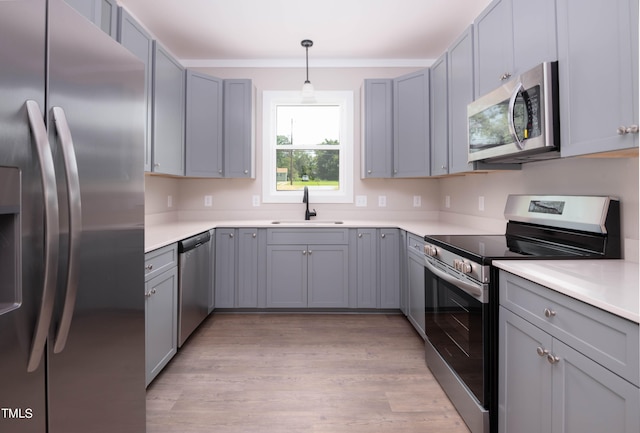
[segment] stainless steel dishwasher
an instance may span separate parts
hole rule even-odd
[[[178,243],[179,261],[178,313],[178,347],[181,347],[189,336],[208,315],[209,299],[209,293],[211,285],[211,271],[210,235],[208,231],[183,240]]]

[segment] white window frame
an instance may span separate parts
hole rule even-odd
[[[315,91],[315,102],[302,102],[300,91],[263,91],[263,167],[262,184],[263,194],[262,201],[266,203],[299,203],[302,199],[303,191],[276,191],[276,152],[277,148],[276,117],[276,110],[279,105],[335,105],[341,108],[340,142],[339,177],[340,188],[336,190],[310,190],[311,203],[353,203],[353,188],[354,119],[354,95],[352,91]]]

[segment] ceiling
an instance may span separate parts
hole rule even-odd
[[[439,57],[485,7],[491,0],[118,0],[119,4],[132,14],[186,66],[227,66],[304,67],[305,53],[300,43],[304,39],[310,39],[315,43],[309,50],[309,67],[336,66],[427,66]]]

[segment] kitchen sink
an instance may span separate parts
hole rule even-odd
[[[344,221],[324,220],[276,220],[271,222],[271,224],[276,225],[335,225],[344,224]]]

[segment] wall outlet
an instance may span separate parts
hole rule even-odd
[[[355,199],[355,205],[358,207],[366,207],[367,205],[367,196],[365,195],[357,195]]]
[[[421,196],[416,196],[418,195],[414,196],[413,197],[413,206],[416,207],[421,207]]]
[[[446,196],[445,197],[445,208],[450,208],[451,204],[451,200],[449,195],[448,195]]]
[[[479,196],[478,199],[478,210],[480,211],[484,211],[485,209],[485,197],[483,196]]]
[[[382,195],[380,196],[378,196],[378,206],[381,207],[386,207],[387,203],[386,198],[386,196]]]
[[[171,195],[168,195],[167,198],[167,207],[170,208],[173,206],[173,199]]]
[[[260,196],[258,195],[253,195],[252,198],[252,205],[255,207],[259,207],[260,205]]]
[[[210,195],[205,195],[204,198],[204,206],[207,207],[212,207],[212,196]]]

